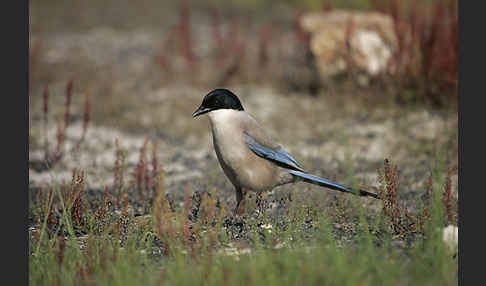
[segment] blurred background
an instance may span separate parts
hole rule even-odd
[[[158,154],[157,160],[166,173],[165,185],[169,192],[178,193],[189,183],[200,188],[223,189],[233,199],[232,187],[223,176],[213,151],[207,118],[190,118],[205,94],[217,87],[229,88],[239,96],[246,110],[271,131],[298,161],[318,175],[345,183],[376,184],[376,170],[387,157],[399,165],[401,182],[407,191],[420,190],[433,168],[440,162],[451,168],[457,167],[457,105],[458,31],[457,1],[445,0],[348,0],[344,1],[292,0],[258,1],[254,0],[172,1],[143,0],[139,1],[116,0],[92,1],[30,0],[29,5],[30,32],[29,107],[29,180],[31,188],[39,187],[53,179],[69,182],[74,168],[86,169],[88,188],[99,190],[113,183],[117,150],[124,150],[127,180],[133,177],[145,154]]]

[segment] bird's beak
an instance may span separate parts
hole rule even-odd
[[[200,115],[204,114],[212,110],[210,108],[206,108],[202,106],[200,106],[192,115],[193,118]]]

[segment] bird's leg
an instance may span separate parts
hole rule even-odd
[[[236,196],[236,200],[237,202],[236,206],[234,210],[234,214],[235,216],[238,212],[238,208],[239,210],[240,203],[243,198],[243,196],[241,188],[237,187],[235,187]]]
[[[236,193],[236,197],[237,203],[236,207],[234,211],[234,215],[241,215],[244,211],[245,202],[245,198],[246,190],[244,190],[240,187],[238,187],[235,189]]]

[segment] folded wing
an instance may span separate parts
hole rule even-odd
[[[269,145],[257,142],[254,137],[245,132],[244,134],[245,138],[245,142],[249,149],[253,151],[257,155],[271,161],[280,166],[287,169],[290,174],[306,182],[339,191],[361,196],[369,196],[375,198],[379,198],[376,194],[368,192],[364,190],[355,190],[351,188],[305,172],[299,165],[295,159],[285,150],[280,146],[276,144]],[[263,139],[259,141],[264,141]]]
[[[280,166],[287,169],[296,170],[304,172],[304,171],[299,165],[295,159],[285,150],[279,146],[266,146],[263,144],[258,142],[251,136],[245,132],[244,134],[245,138],[245,142],[249,149],[259,156],[266,159],[274,162]]]

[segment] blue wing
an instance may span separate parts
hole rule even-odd
[[[299,165],[295,159],[286,151],[282,148],[277,149],[273,149],[262,145],[255,141],[251,136],[244,132],[245,137],[245,141],[248,147],[256,154],[261,157],[275,162],[280,165],[281,165],[285,168],[302,171],[304,171]]]
[[[282,148],[274,149],[260,144],[252,137],[244,132],[246,145],[256,154],[261,157],[272,161],[281,166],[287,169],[288,173],[292,174],[293,176],[297,177],[306,182],[336,190],[361,196],[369,196],[378,199],[378,195],[361,189],[357,190],[342,185],[317,176],[306,173],[299,165],[295,159],[286,151]]]

